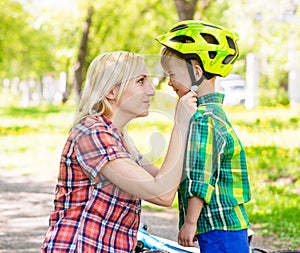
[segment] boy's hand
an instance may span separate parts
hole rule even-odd
[[[201,212],[204,203],[203,199],[193,196],[188,199],[188,206],[184,224],[179,232],[178,237],[178,242],[179,244],[184,246],[191,247],[195,246],[195,242],[197,241],[196,232],[197,234],[197,222]]]
[[[197,230],[197,224],[194,224],[185,222],[182,227],[178,234],[178,243],[183,246],[188,247],[194,247],[197,240],[196,235],[195,237]]]

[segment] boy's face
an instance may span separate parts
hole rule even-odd
[[[172,87],[179,97],[181,97],[186,94],[189,90],[191,86],[191,80],[188,71],[187,67],[186,62],[175,57],[171,57],[168,62],[168,66],[164,66],[164,68],[166,72],[169,76],[169,80],[168,85]]]

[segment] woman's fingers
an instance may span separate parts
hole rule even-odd
[[[190,91],[179,99],[176,110],[177,117],[179,121],[182,120],[187,120],[189,121],[191,117],[197,110],[197,96],[195,92]]]
[[[189,92],[182,97],[181,99],[184,104],[188,106],[188,110],[189,109],[191,113],[195,113],[197,109],[197,94],[195,92],[191,91]]]

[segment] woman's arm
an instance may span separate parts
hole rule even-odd
[[[184,148],[183,138],[179,128],[175,126],[172,132],[170,145],[165,160],[155,177],[152,175],[129,158],[122,158],[113,160],[109,162],[101,169],[101,173],[121,189],[131,194],[139,197],[152,203],[165,206],[170,206],[172,203],[182,174],[183,160],[182,158],[185,150],[178,150]]]
[[[154,170],[149,167],[148,172],[143,168],[138,165],[132,160],[128,158],[121,158],[110,161],[102,168],[100,173],[102,174],[120,188],[129,193],[152,203],[164,206],[170,206],[172,203],[182,176],[183,162],[190,119],[197,109],[196,104],[196,96],[190,92],[182,97],[177,104],[174,122],[174,127],[172,131],[169,145],[167,153],[163,163],[156,175],[151,175]]]
[[[146,158],[143,156],[141,163],[141,167],[145,168],[143,169],[145,170],[154,177],[156,176],[159,170],[159,168]]]

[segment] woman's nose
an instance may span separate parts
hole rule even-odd
[[[146,87],[146,94],[149,96],[154,96],[155,95],[155,91],[152,84],[149,82],[147,82]]]

